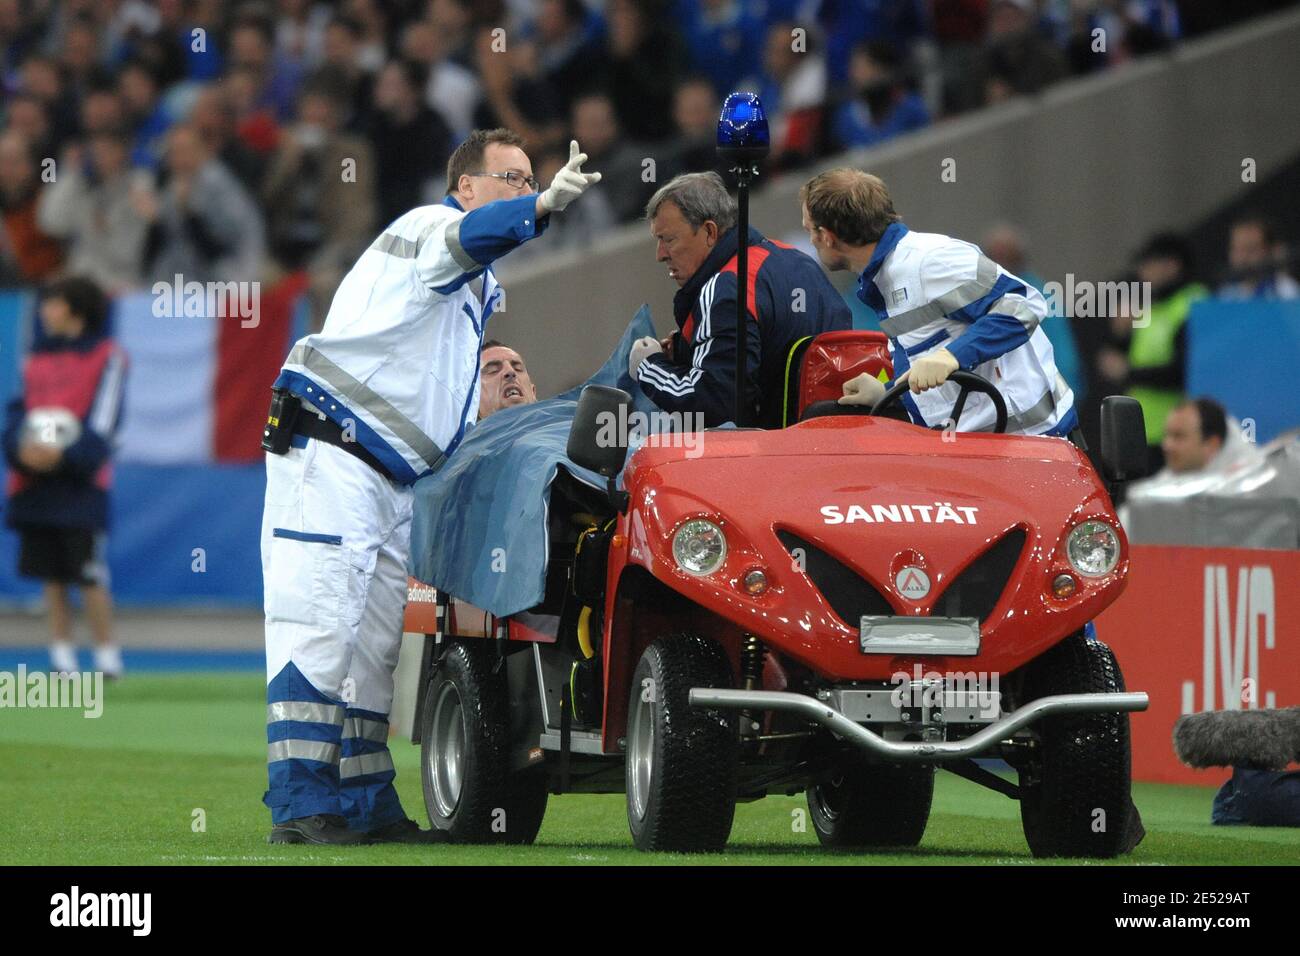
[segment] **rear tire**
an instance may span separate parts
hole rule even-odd
[[[719,852],[726,844],[734,818],[739,755],[737,721],[734,711],[690,707],[687,694],[692,687],[731,688],[731,666],[720,646],[696,634],[686,633],[656,640],[645,651],[633,675],[628,710],[626,780],[629,827],[636,847],[644,851]]]
[[[810,787],[806,794],[812,821],[821,844],[830,847],[905,847],[918,845],[924,834],[932,806],[935,770],[934,766],[871,764],[856,760],[840,773]]]
[[[1131,763],[1128,713],[1059,715],[1038,722],[1040,741],[1036,756],[1020,768],[1022,827],[1034,857],[1112,858],[1127,850],[1130,813],[1137,814],[1131,800]],[[1025,677],[1025,702],[1055,694],[1114,692],[1125,691],[1123,675],[1109,646],[1076,633],[1030,664]]]
[[[487,641],[452,643],[444,652],[426,691],[421,730],[421,772],[426,809],[433,827],[449,832],[452,843],[530,844],[534,841],[545,813],[548,781],[544,767],[509,773],[509,699],[504,670],[494,674],[495,652]]]

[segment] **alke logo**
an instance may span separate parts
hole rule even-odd
[[[1276,635],[1275,589],[1272,569],[1266,565],[1237,568],[1235,598],[1229,591],[1229,568],[1225,565],[1208,565],[1204,567],[1203,666],[1200,711],[1273,708],[1276,700],[1275,690],[1261,690],[1260,645],[1267,651],[1275,649]],[[1186,680],[1182,687],[1182,714],[1197,712],[1195,681]]]
[[[895,581],[896,588],[901,595],[909,599],[918,600],[927,596],[930,592],[931,582],[926,572],[921,568],[914,566],[907,566],[900,570],[896,576]]]

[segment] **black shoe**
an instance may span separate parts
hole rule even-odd
[[[366,842],[366,835],[358,831],[350,830],[343,817],[330,814],[319,814],[274,825],[267,841],[272,844],[300,844],[304,843],[326,845],[359,845]]]
[[[422,830],[414,820],[404,819],[366,832],[367,843],[433,844],[451,842],[447,832],[436,828]]]

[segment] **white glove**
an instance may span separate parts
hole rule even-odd
[[[636,381],[639,367],[648,356],[655,354],[663,354],[663,349],[661,343],[652,337],[647,336],[637,340],[633,343],[629,356],[629,374]]]
[[[589,157],[580,151],[577,140],[572,140],[570,146],[570,157],[566,165],[557,172],[551,184],[539,197],[539,203],[547,213],[563,210],[589,187],[601,180],[600,172],[583,174],[580,167]]]
[[[909,369],[901,378],[907,378],[912,392],[918,393],[944,383],[952,373],[960,368],[958,361],[947,349],[938,348],[922,356],[914,361]]]
[[[885,389],[882,383],[869,373],[865,372],[843,384],[843,394],[837,403],[841,405],[857,405],[874,406],[885,393]]]

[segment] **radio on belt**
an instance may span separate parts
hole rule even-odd
[[[286,453],[290,446],[295,424],[301,408],[300,399],[284,389],[272,388],[273,395],[261,444],[263,449],[273,454],[281,455]]]

